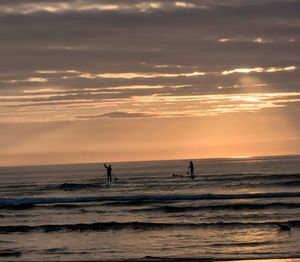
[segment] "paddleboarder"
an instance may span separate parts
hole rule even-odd
[[[187,175],[190,175],[193,180],[195,176],[194,173],[194,165],[192,161],[189,162],[189,163]]]
[[[111,165],[108,165],[108,167],[105,163],[104,166],[106,168],[107,172],[107,180],[108,182],[112,182],[112,169]]]

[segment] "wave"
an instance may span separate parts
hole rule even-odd
[[[93,231],[116,230],[124,230],[128,229],[135,230],[152,230],[174,228],[189,228],[214,227],[247,227],[270,226],[275,226],[278,228],[277,224],[282,223],[281,221],[277,222],[251,222],[247,223],[235,222],[228,222],[206,223],[162,223],[140,222],[102,222],[87,224],[59,224],[55,225],[51,224],[44,225],[30,226],[26,225],[10,226],[0,226],[0,233],[25,233],[37,231],[49,232],[70,231]],[[300,221],[290,221],[294,226],[299,227],[300,225]]]
[[[103,184],[99,183],[62,183],[64,184],[49,185],[45,187],[40,189],[40,191],[49,190],[57,190],[68,191],[72,191],[84,189],[100,188],[103,187]]]
[[[263,173],[232,173],[234,174],[226,173],[228,174],[216,175],[204,175],[202,176],[200,175],[196,177],[199,179],[203,178],[204,180],[211,181],[221,182],[232,181],[239,181],[260,180],[278,180],[285,179],[283,180],[291,179],[295,179],[299,181],[300,177],[300,173],[277,174]]]
[[[180,201],[212,200],[241,199],[271,198],[283,198],[300,197],[300,192],[271,192],[269,193],[261,193],[239,194],[186,194],[164,195],[142,195],[120,196],[94,196],[72,197],[67,197],[63,198],[58,197],[42,198],[0,198],[0,207],[12,207],[28,205],[45,204],[79,203],[92,202],[109,202],[113,201],[126,202],[132,203],[133,202],[145,202]]]
[[[257,204],[247,203],[242,203],[240,204],[236,204],[216,205],[194,206],[168,206],[170,205],[163,206],[144,209],[134,209],[129,211],[134,212],[155,211],[162,211],[167,213],[188,212],[207,210],[258,210],[274,208],[281,209],[289,209],[300,208],[300,203],[261,203]]]
[[[236,246],[245,247],[255,247],[264,245],[268,246],[268,245],[272,246],[274,245],[274,241],[259,241],[257,242],[243,242],[225,243],[216,243],[209,245],[212,247],[218,247],[216,248],[223,247],[238,247]],[[276,244],[283,244],[286,242],[282,241],[276,241]]]
[[[270,183],[267,185],[273,186],[277,186],[292,187],[296,187],[300,186],[300,180],[289,180],[291,181],[286,181],[276,182]]]
[[[228,173],[213,175],[210,177],[218,177],[222,178],[231,177],[233,176],[239,178],[247,177],[252,178],[262,177],[271,178],[298,178],[300,177],[300,173],[279,173],[261,172],[248,172],[244,173]]]
[[[254,253],[250,253],[243,252],[243,255],[239,254],[236,257],[236,253],[228,253],[227,256],[213,258],[215,257],[194,257],[196,256],[188,257],[175,257],[169,256],[171,257],[148,256],[138,259],[130,259],[118,260],[118,262],[123,262],[121,261],[127,262],[131,261],[136,262],[136,261],[147,262],[184,262],[182,261],[204,262],[228,261],[236,262],[243,261],[254,261],[252,262],[269,261],[267,260],[273,261],[275,260],[279,262],[299,262],[300,255],[294,255],[278,253],[273,252],[271,253],[266,252],[262,253],[260,252]],[[219,253],[214,252],[215,256]],[[262,254],[263,256],[264,259],[262,259]]]
[[[20,251],[18,251],[10,249],[3,249],[5,250],[0,250],[0,257],[12,257],[10,256],[18,257],[22,255],[22,252]]]

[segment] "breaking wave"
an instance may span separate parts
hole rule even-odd
[[[238,203],[240,204],[236,204],[214,205],[192,206],[172,206],[168,205],[143,209],[138,209],[130,210],[134,212],[155,211],[162,211],[167,213],[186,212],[200,211],[205,210],[205,211],[210,210],[258,210],[274,208],[280,209],[284,209],[286,208],[291,209],[296,208],[300,208],[300,203],[261,203],[257,204],[251,203]]]
[[[74,203],[97,202],[112,202],[110,201],[127,202],[131,203],[134,202],[148,202],[181,201],[211,200],[234,199],[250,199],[273,198],[283,198],[300,197],[300,192],[272,192],[270,193],[262,193],[240,194],[197,194],[189,195],[185,194],[163,195],[150,195],[116,196],[94,196],[72,197],[67,197],[63,198],[58,197],[42,198],[0,198],[0,208],[4,207],[29,206],[39,204],[59,204]]]
[[[257,222],[249,223],[229,222],[207,223],[179,223],[181,224],[173,223],[161,223],[139,222],[103,222],[105,223],[98,222],[100,223],[82,224],[84,223],[76,224],[62,224],[52,225],[52,224],[32,226],[25,225],[11,226],[0,226],[0,233],[24,233],[36,231],[50,232],[69,231],[92,231],[115,230],[123,230],[127,229],[136,230],[151,230],[173,228],[190,228],[213,227],[246,227],[269,226],[273,226],[277,228],[277,224],[282,222]],[[292,225],[297,227],[300,226],[300,221],[291,221]]]

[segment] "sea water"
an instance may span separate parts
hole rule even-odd
[[[194,160],[196,179],[191,179],[187,174],[189,160],[112,163],[113,175],[113,183],[106,182],[106,171],[102,163],[86,164],[0,168],[0,260],[40,260],[112,260],[180,258],[245,259],[258,258],[291,258],[300,257],[300,155],[287,157],[262,157],[242,159],[220,159]],[[277,224],[292,221],[292,231],[281,230]]]

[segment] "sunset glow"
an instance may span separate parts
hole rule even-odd
[[[97,162],[107,159],[111,161],[222,157],[234,158],[263,155],[299,154],[300,141],[299,42],[299,33],[295,27],[299,18],[298,13],[281,13],[287,5],[289,10],[297,10],[298,5],[293,1],[286,3],[261,2],[231,1],[116,1],[110,3],[102,0],[72,1],[5,1],[0,3],[1,31],[0,117],[1,137],[0,165]],[[251,18],[241,15],[248,12]]]
[[[180,261],[225,262],[300,262],[300,61],[300,0],[49,0],[0,0],[0,237],[0,260],[13,261],[111,261],[176,262]]]

